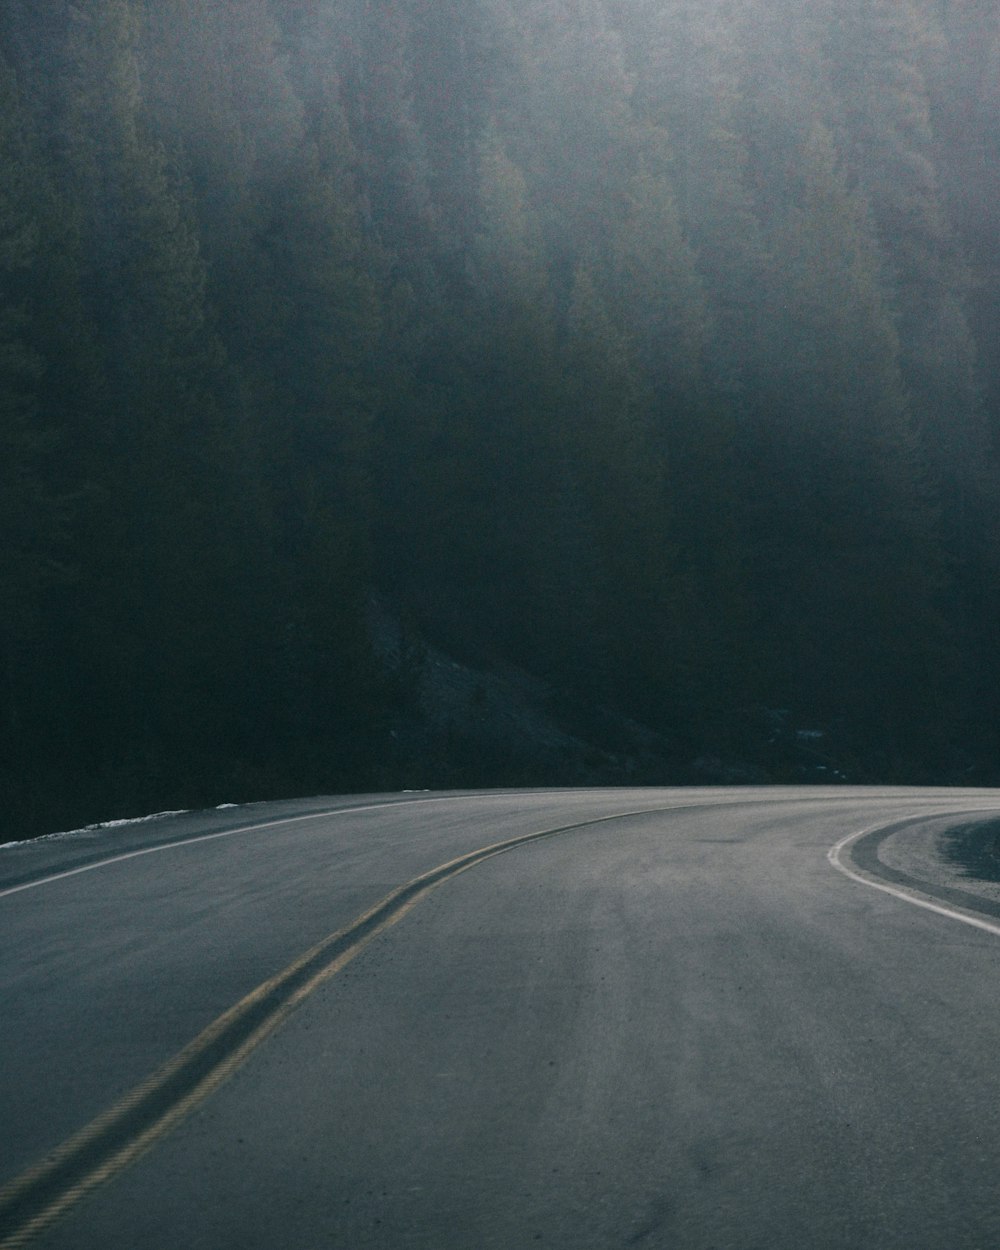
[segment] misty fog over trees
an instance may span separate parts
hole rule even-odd
[[[0,0],[0,789],[11,834],[155,807],[349,788],[587,780],[472,751],[422,758],[414,692],[426,645],[483,667],[511,665],[544,681],[555,706],[593,708],[658,734],[663,763],[637,779],[695,781],[704,755],[779,781],[799,775],[768,746],[798,727],[825,738],[831,766],[852,780],[990,782],[1000,779],[997,458],[1000,404],[1000,8],[989,0]],[[375,616],[393,621],[403,645],[379,647]]]

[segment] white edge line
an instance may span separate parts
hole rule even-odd
[[[420,798],[410,798],[346,807],[340,807],[241,826],[237,828],[183,838],[152,847],[137,849],[0,890],[0,899],[61,880],[139,857],[218,839],[308,820],[350,815],[356,813],[426,803],[463,801],[468,798],[467,794],[431,795],[427,790],[409,790],[400,793],[420,795]],[[72,832],[95,831],[110,827],[113,821]],[[157,816],[190,815],[190,808],[178,811],[161,813]],[[28,839],[36,842],[48,837],[64,837],[70,834],[44,835],[42,839]],[[135,821],[122,822],[132,825],[155,818],[140,818]]]
[[[431,798],[411,799],[349,807],[325,809],[319,812],[302,814],[181,839],[151,847],[131,851],[0,890],[0,899],[24,891],[140,857],[219,839],[294,823],[420,803],[449,801],[464,796],[438,796]]]
[[[888,822],[881,822],[846,836],[836,843],[827,854],[828,861],[844,875],[858,883],[883,892],[916,906],[1000,937],[1000,924],[993,923],[964,910],[931,900],[928,896],[877,880],[862,874],[845,864],[841,858],[841,852],[845,850],[854,842],[869,834],[890,828],[902,822],[898,818]],[[946,818],[950,813],[941,813],[926,819]],[[973,813],[955,812],[955,816]]]
[[[137,858],[201,843],[294,823],[420,803],[457,801],[469,797],[465,795],[429,796],[426,791],[419,791],[422,797],[348,807],[325,809],[319,812],[296,815],[181,839],[151,847],[138,849],[0,890],[0,899],[28,890]],[[846,836],[833,846],[827,854],[828,861],[846,876],[859,883],[882,891],[902,900],[1000,936],[1000,925],[994,924],[957,909],[947,907],[928,898],[864,876],[844,865],[839,854],[853,842],[880,829],[888,828],[900,822],[898,818],[888,822],[881,822]],[[182,811],[160,814],[165,815],[189,814]],[[996,809],[969,809],[969,813]],[[935,813],[930,819],[950,813]]]
[[[424,790],[401,792],[405,794],[417,794],[421,797],[347,807],[330,808],[318,812],[286,817],[227,830],[184,838],[152,847],[137,849],[0,890],[0,899],[61,880],[140,857],[219,839],[303,821],[350,815],[355,813],[427,803],[464,801],[469,798],[467,794],[432,795]],[[188,814],[187,809],[178,812],[162,813],[163,816]],[[92,827],[96,829],[107,827],[103,825]]]

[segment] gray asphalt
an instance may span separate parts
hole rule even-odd
[[[85,856],[73,839],[0,854],[0,885],[99,857],[297,813],[309,818],[165,849],[0,897],[0,1184],[16,1176],[123,1095],[243,995],[405,880],[486,843],[616,813],[634,814],[510,850],[446,882],[315,993],[213,1096],[147,1154],[31,1244],[67,1250],[186,1247],[300,1250],[670,1247],[674,1250],[772,1250],[783,1248],[987,1250],[1000,1246],[1000,939],[850,881],[827,863],[827,850],[848,832],[912,815],[1000,809],[998,791],[744,790],[578,791],[355,800],[355,809],[316,815],[345,801],[187,816],[92,838]]]

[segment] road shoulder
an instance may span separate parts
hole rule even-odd
[[[1000,858],[996,852],[1000,841],[1000,820],[994,812],[911,820],[873,831],[856,840],[849,848],[849,858],[854,868],[868,876],[906,890],[910,890],[958,908],[995,919],[1000,919]]]

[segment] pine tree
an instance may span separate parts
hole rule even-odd
[[[38,394],[44,363],[35,343],[30,288],[39,267],[42,222],[36,197],[40,172],[24,139],[27,128],[14,73],[6,62],[0,61],[0,322],[0,435],[3,445],[0,462],[2,477],[0,525],[0,633],[9,648],[12,633],[22,634],[38,613],[37,592],[47,577],[47,564],[56,557],[58,547],[52,542],[59,515],[41,477],[46,447],[54,432],[45,428]]]
[[[533,200],[540,210],[547,253],[557,267],[566,297],[577,265],[584,256],[604,256],[620,206],[622,189],[635,169],[635,150],[629,139],[628,84],[620,41],[598,0],[533,0],[529,5],[512,6],[510,42],[517,72],[503,108],[502,128],[512,157],[524,171]]]
[[[189,156],[206,249],[213,262],[209,295],[218,308],[230,360],[236,371],[252,461],[261,592],[274,597],[274,611],[259,623],[258,698],[290,757],[298,736],[309,731],[355,740],[366,697],[378,715],[371,656],[365,654],[363,612],[368,569],[368,442],[374,399],[373,355],[378,329],[377,299],[370,273],[378,252],[363,235],[363,208],[355,182],[357,159],[342,106],[340,78],[328,69],[318,12],[282,10],[248,0],[235,11],[206,6],[203,23],[195,21],[189,4],[172,18],[174,35],[200,29],[205,45],[194,52],[212,92],[214,134],[206,141],[200,109],[186,118],[181,102],[178,136]],[[161,127],[169,127],[186,63],[179,38],[164,62],[169,72],[158,105]]]
[[[947,218],[936,166],[928,89],[922,67],[925,42],[938,36],[913,4],[880,2],[840,6],[831,53],[846,119],[851,166],[869,200],[895,288],[901,347],[901,365],[917,422],[930,450],[939,481],[938,492],[950,544],[966,548],[974,538],[974,516],[981,515],[985,483],[981,471],[988,459],[989,444],[977,381],[975,351],[967,316],[968,279]]]
[[[488,4],[483,0],[409,0],[412,56],[421,71],[413,77],[413,115],[425,142],[429,169],[428,180],[436,234],[456,270],[460,273],[475,230],[478,150],[491,102],[495,36]]]
[[[788,217],[781,242],[785,310],[773,310],[784,341],[783,361],[774,361],[773,409],[782,423],[761,434],[781,475],[763,518],[768,535],[756,533],[760,582],[773,584],[775,610],[794,603],[794,618],[773,625],[787,634],[796,682],[831,708],[834,704],[869,722],[879,716],[879,700],[898,715],[903,707],[926,728],[947,683],[926,682],[918,699],[906,678],[920,654],[934,674],[943,674],[950,658],[932,605],[943,573],[922,483],[922,451],[907,406],[900,368],[900,347],[888,305],[870,215],[859,191],[851,191],[828,131],[816,125],[801,155],[802,191]]]
[[[74,535],[85,519],[80,476],[85,471],[78,419],[85,374],[75,369],[86,349],[78,329],[70,257],[61,251],[68,241],[62,229],[59,201],[17,78],[10,65],[0,56],[0,445],[0,771],[11,817],[30,827],[38,790],[58,784],[73,733],[65,733],[65,720],[72,719],[71,692],[59,643],[61,631],[72,626],[64,611],[76,575]]]
[[[161,766],[174,750],[198,751],[192,713],[222,681],[230,651],[221,609],[232,567],[224,547],[229,523],[225,468],[229,448],[223,411],[227,365],[207,314],[206,279],[189,188],[161,142],[152,134],[144,104],[139,54],[142,13],[122,0],[77,5],[67,43],[61,125],[69,140],[60,170],[84,264],[79,275],[85,316],[93,330],[98,365],[90,401],[88,545],[80,548],[79,635],[90,673],[81,683],[81,702],[89,698],[106,712],[94,735],[105,747],[100,767],[122,780],[125,759],[145,771]],[[219,723],[200,717],[201,743],[211,741]]]

